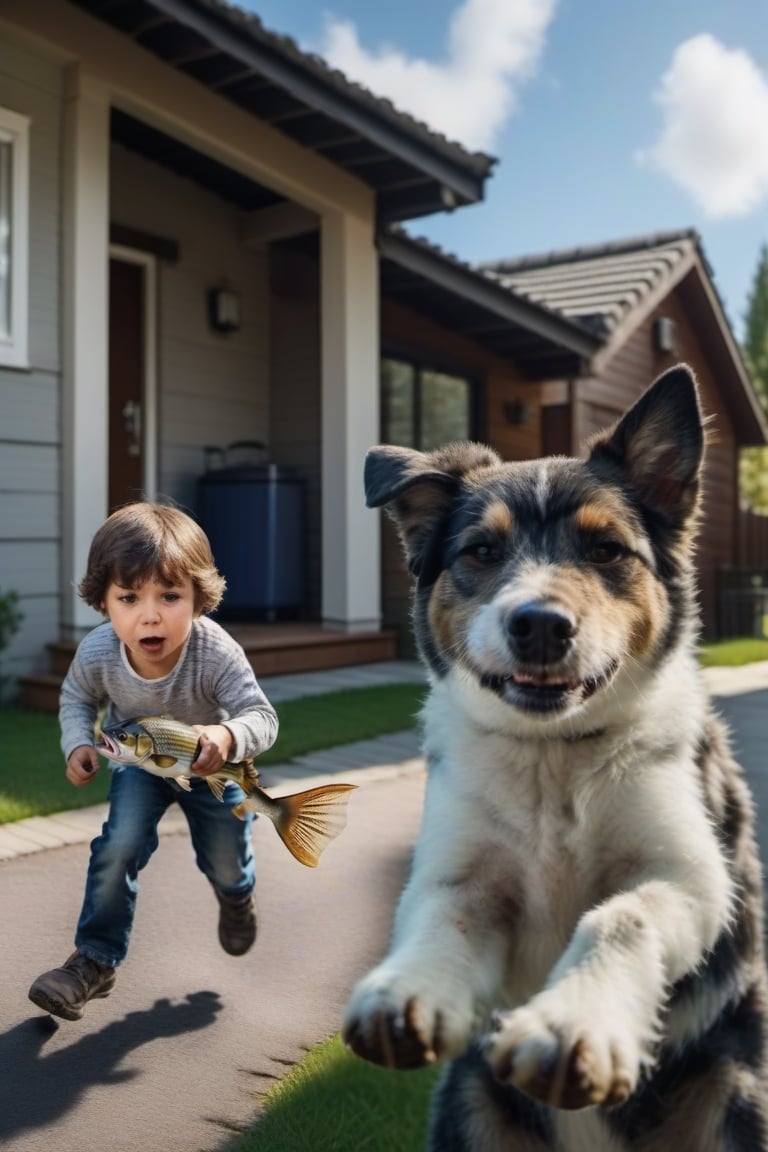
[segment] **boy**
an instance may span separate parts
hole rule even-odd
[[[167,715],[198,728],[201,747],[193,769],[201,778],[217,771],[224,763],[258,755],[275,743],[278,717],[259,686],[242,647],[205,614],[217,607],[225,587],[204,532],[190,517],[172,506],[137,502],[115,511],[95,534],[79,591],[83,600],[109,618],[81,641],[62,687],[59,714],[67,777],[76,788],[90,783],[99,767],[94,728],[100,709],[107,707],[106,725],[145,715]],[[93,841],[83,904],[75,936],[75,952],[59,967],[42,974],[31,986],[28,997],[43,1010],[68,1020],[80,1019],[90,998],[107,996],[115,984],[115,969],[126,957],[138,888],[138,875],[158,845],[157,823],[170,804],[178,801],[187,817],[198,866],[211,883],[220,906],[219,940],[230,955],[245,954],[257,937],[253,894],[255,874],[251,842],[252,813],[241,822],[230,810],[244,798],[237,784],[228,783],[221,803],[203,780],[192,780],[190,792],[137,766],[111,763],[109,813],[100,836]]]

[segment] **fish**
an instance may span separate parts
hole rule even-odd
[[[216,773],[195,778],[204,780],[218,799],[222,800],[227,782],[235,782],[247,796],[231,811],[242,820],[250,810],[265,815],[272,821],[283,842],[294,857],[308,867],[316,867],[323,851],[346,827],[348,794],[358,786],[344,783],[329,784],[278,798],[271,797],[259,784],[259,777],[252,757],[236,763],[226,762]],[[199,735],[193,728],[164,715],[138,718],[102,727],[96,752],[118,763],[135,765],[155,775],[172,779],[187,792],[191,790],[190,779],[195,776],[192,767],[200,749]]]

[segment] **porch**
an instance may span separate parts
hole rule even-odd
[[[223,625],[242,645],[257,676],[262,677],[331,669],[386,661],[396,659],[396,634],[391,631],[347,632],[308,622],[287,622],[271,624],[241,623],[232,622]],[[76,648],[76,642],[60,641],[47,645],[51,671],[19,678],[20,701],[24,707],[40,711],[57,712],[60,687]]]

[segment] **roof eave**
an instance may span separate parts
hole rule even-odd
[[[736,387],[728,390],[726,396],[730,408],[739,447],[768,445],[768,420],[761,406],[739,347],[734,337],[719,295],[708,273],[708,267],[703,259],[690,271],[696,275],[696,282],[714,316],[716,323],[705,331],[715,331],[719,337],[720,354],[725,360],[723,371],[730,364]],[[717,348],[712,353],[717,356]]]
[[[581,360],[588,361],[602,344],[600,338],[582,327],[498,285],[470,267],[400,233],[384,232],[378,238],[379,255],[398,264],[412,273],[437,283],[460,298],[467,299],[497,316],[500,320],[525,328]]]
[[[244,64],[261,72],[273,82],[283,86],[312,107],[336,119],[423,172],[440,185],[443,202],[430,208],[422,206],[409,214],[416,215],[482,200],[485,182],[495,163],[495,158],[478,153],[466,153],[466,162],[447,153],[461,149],[430,142],[427,130],[409,132],[406,125],[397,123],[355,95],[332,83],[268,41],[268,37],[257,37],[255,29],[244,25],[242,29],[235,28],[232,17],[196,0],[152,0],[153,6],[171,18],[193,29]],[[391,211],[386,218],[393,219]]]

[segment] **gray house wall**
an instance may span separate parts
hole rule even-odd
[[[159,456],[158,494],[172,498],[191,510],[195,505],[197,479],[204,470],[204,445],[223,446],[243,439],[269,441],[269,296],[267,252],[246,248],[242,241],[242,215],[237,209],[188,180],[115,145],[111,154],[111,222],[177,242],[179,255],[175,263],[158,261],[157,345]],[[211,331],[207,320],[206,291],[224,281],[241,295],[242,331],[221,336]]]
[[[4,35],[0,63],[0,105],[30,118],[29,281],[29,370],[0,368],[0,590],[15,589],[20,593],[24,624],[3,658],[2,672],[13,675],[44,670],[44,643],[57,636],[59,623],[60,546],[60,387],[61,377],[59,299],[60,261],[60,164],[62,69],[29,49],[22,41]]]
[[[194,510],[197,480],[204,470],[204,447],[245,439],[269,440],[269,295],[267,251],[246,248],[242,242],[242,214],[236,209],[197,186],[116,146],[111,155],[111,221],[177,242],[179,261],[157,264],[157,311],[158,493]],[[64,77],[61,67],[29,48],[25,41],[4,34],[0,63],[0,105],[30,118],[29,261],[29,369],[0,368],[0,590],[17,589],[24,622],[5,655],[0,672],[14,677],[47,670],[45,645],[59,636],[60,617],[61,471],[61,312],[62,112]],[[242,331],[224,337],[211,332],[206,313],[206,289],[225,281],[242,295]]]

